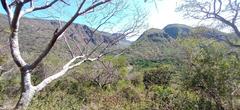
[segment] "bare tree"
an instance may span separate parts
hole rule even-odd
[[[239,21],[240,15],[239,17],[240,7],[240,1],[238,0],[183,0],[182,4],[177,8],[177,11],[180,11],[184,13],[184,16],[200,20],[207,20],[220,21],[216,24],[220,24],[219,23],[224,27],[230,27],[235,33],[238,37],[239,39],[240,37],[240,32],[238,27],[239,25]],[[239,47],[240,47],[240,45],[235,44],[232,42],[227,38],[226,42],[232,46]]]
[[[156,8],[157,9],[158,9],[157,5],[157,1],[161,1],[159,0],[144,0],[145,3],[151,1],[152,3],[153,1]]]
[[[106,45],[102,42],[98,45],[90,49],[86,46],[82,46],[85,48],[79,48],[80,54],[74,54],[70,46],[68,50],[72,52],[71,54],[73,58],[64,65],[61,70],[46,78],[37,85],[32,85],[31,75],[32,77],[31,71],[36,68],[49,53],[53,47],[56,43],[57,39],[64,35],[65,32],[75,20],[79,17],[93,12],[103,5],[112,4],[114,0],[91,0],[93,1],[83,0],[79,1],[78,7],[75,11],[74,15],[65,23],[61,24],[59,28],[58,28],[53,32],[52,37],[49,43],[47,44],[45,49],[41,53],[33,62],[29,63],[25,61],[22,56],[19,45],[19,31],[20,21],[23,16],[29,13],[35,12],[41,10],[45,10],[49,8],[58,3],[62,3],[66,5],[71,5],[67,2],[62,0],[53,0],[49,1],[49,0],[44,1],[24,0],[1,0],[2,6],[6,12],[8,17],[9,27],[10,25],[11,33],[9,39],[11,54],[13,59],[15,63],[21,71],[21,89],[22,89],[20,98],[16,105],[13,109],[26,109],[31,101],[35,94],[40,91],[53,81],[66,74],[70,70],[77,66],[81,65],[83,63],[88,61],[92,62],[97,60],[108,53],[115,50],[107,51],[106,50],[122,38],[118,37]],[[134,32],[136,28],[129,28],[124,31],[123,35],[125,36],[130,34]],[[136,22],[131,26],[138,27],[140,22]],[[110,19],[114,15],[109,15],[106,20]],[[44,4],[41,6],[34,6],[37,5]],[[85,44],[87,45],[89,41]]]

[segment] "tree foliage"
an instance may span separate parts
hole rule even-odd
[[[191,90],[198,91],[200,96],[211,100],[212,98],[216,104],[216,108],[219,109],[224,109],[224,103],[228,103],[228,107],[232,104],[229,104],[229,100],[231,100],[231,94],[239,83],[237,80],[240,77],[239,70],[240,69],[238,65],[240,64],[236,56],[227,54],[228,50],[225,44],[212,41],[212,43],[204,43],[200,41],[195,41],[198,39],[192,39],[189,43],[194,43],[195,46],[189,47],[191,48],[186,49],[189,54],[188,58],[186,62],[185,68],[182,73],[181,77],[181,81],[183,81],[183,87],[184,87]],[[186,45],[186,42],[182,44]],[[209,40],[206,41],[209,42]]]

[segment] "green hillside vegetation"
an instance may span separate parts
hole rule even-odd
[[[40,92],[31,103],[29,110],[69,110],[67,109],[78,110],[82,109],[91,110],[178,110],[213,110],[221,108],[230,109],[235,109],[239,108],[239,104],[234,101],[239,99],[231,93],[236,89],[240,82],[240,65],[238,57],[239,50],[231,51],[231,47],[225,43],[212,38],[201,37],[201,34],[192,33],[185,35],[185,31],[181,30],[179,35],[184,35],[185,37],[170,38],[162,33],[162,31],[157,29],[151,29],[143,34],[137,41],[132,44],[124,54],[116,56],[112,55],[106,56],[99,61],[94,63],[87,63],[71,71],[70,74],[53,83],[48,87]],[[19,74],[15,73],[8,79],[0,78],[0,106],[11,106],[16,103],[20,86]],[[57,70],[62,63],[63,65],[66,60],[64,55],[58,54],[56,50],[50,54],[34,71],[34,75],[33,79],[36,84],[47,76],[53,71]],[[0,58],[0,64],[3,65],[7,62],[7,57],[2,55]],[[28,54],[28,59],[31,59],[31,54]],[[30,41],[33,38],[27,37]]]

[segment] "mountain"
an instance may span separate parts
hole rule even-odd
[[[152,28],[148,30],[145,31],[138,39],[139,41],[144,40],[153,41],[155,42],[164,41],[168,40],[167,41],[171,39],[176,39],[178,37],[185,37],[189,35],[191,33],[192,27],[186,25],[180,24],[170,24],[168,25],[161,30],[161,29]]]
[[[137,40],[138,41],[150,41],[157,42],[167,40],[170,38],[167,34],[165,34],[163,30],[154,28],[152,28],[150,29],[145,31]]]
[[[180,32],[182,32],[186,33],[186,26],[174,24],[167,26],[161,30],[161,29],[152,28],[145,31],[130,47],[126,53],[127,53],[128,57],[133,60],[139,59],[156,60],[160,60],[164,57],[168,55],[172,55],[172,52],[176,52],[175,49],[176,49],[173,41],[177,38],[178,35],[187,35]],[[187,29],[187,32],[190,32],[190,27],[188,31]],[[173,27],[175,26],[182,26],[180,27]]]
[[[60,23],[65,25],[65,22],[61,22],[54,20],[31,19],[28,18],[23,18],[21,21],[19,37],[20,47],[23,52],[31,53],[29,52],[38,53],[44,49],[44,48],[50,40],[56,28],[60,26]],[[95,29],[88,27],[89,26],[73,23],[67,30],[64,35],[65,35],[69,42],[69,43],[71,47],[76,49],[76,45],[75,47],[74,43],[79,45],[79,47],[82,47],[86,45],[93,47],[103,42],[105,44],[112,43],[116,42],[113,40],[123,37],[120,41],[120,42],[114,44],[114,46],[120,48],[129,46],[131,44],[123,35],[115,33],[111,33],[99,31],[95,31]],[[0,14],[0,48],[8,44],[8,38],[10,31],[8,24],[8,21],[6,16]],[[66,45],[64,41],[64,37],[60,37],[58,41],[53,50],[56,53],[60,52],[62,54],[67,53],[67,49]]]
[[[182,24],[169,24],[162,29],[158,29],[154,28],[149,29],[144,32],[143,33],[137,40],[137,41],[141,41],[144,40],[156,42],[163,41],[167,41],[173,39],[182,38],[192,36],[199,36],[209,38],[213,38],[219,41],[225,41],[227,36],[236,37],[236,35],[222,32],[218,30],[209,28],[208,27],[200,26],[196,27],[192,27]]]
[[[131,58],[129,59],[138,59],[157,60],[161,60],[161,58],[173,57],[172,55],[174,55],[174,57],[182,57],[181,58],[185,55],[180,51],[182,50],[175,41],[179,39],[190,37],[196,37],[210,39],[214,39],[220,42],[225,41],[226,41],[226,37],[229,37],[233,42],[235,37],[234,34],[230,34],[219,31],[215,29],[209,29],[211,28],[201,26],[197,27],[192,27],[182,24],[170,24],[161,29],[152,28],[145,31],[130,47],[128,52],[127,53]]]
[[[143,56],[147,56],[153,58],[160,58],[159,56],[163,55],[163,50],[165,55],[169,55],[165,53],[170,53],[174,51],[178,47],[174,43],[174,39],[180,38],[184,38],[193,35],[198,35],[209,38],[215,38],[219,40],[224,40],[225,34],[218,31],[212,30],[205,27],[192,27],[182,24],[170,24],[161,29],[152,28],[147,30],[133,43],[129,41],[124,37],[117,43],[114,42],[114,39],[117,39],[123,36],[125,36],[120,33],[111,33],[99,31],[96,31],[92,28],[85,25],[77,24],[72,24],[69,28],[64,34],[68,40],[70,45],[74,51],[88,44],[90,48],[95,47],[99,44],[103,42],[103,44],[114,43],[113,47],[114,49],[119,48],[124,48],[129,47],[132,53],[136,53]],[[25,18],[21,20],[20,33],[19,37],[21,50],[23,53],[30,54],[39,54],[50,40],[53,33],[58,26],[59,28],[59,21],[51,20],[33,19]],[[1,22],[0,29],[0,53],[2,50],[1,48],[8,44],[8,38],[10,31],[8,25],[7,17],[3,15],[0,15],[0,24]],[[61,37],[56,44],[51,52],[61,57],[66,58],[65,56],[69,54],[68,48],[64,41],[64,37]],[[65,22],[61,22],[61,24],[65,24]],[[153,52],[155,56],[151,56]]]
[[[98,48],[96,52],[92,55],[97,55],[97,52],[102,51],[102,48],[106,47],[109,44],[113,44],[109,49],[110,52],[113,49],[125,48],[129,46],[132,42],[128,41],[123,34],[119,33],[112,33],[100,31],[96,31],[92,28],[86,25],[79,24],[73,23],[66,31],[63,36],[59,38],[54,46],[48,55],[44,60],[41,65],[48,63],[49,67],[47,66],[44,67],[45,73],[52,73],[49,71],[53,71],[57,68],[53,69],[50,65],[64,65],[65,62],[69,61],[70,58],[72,58],[68,46],[65,41],[65,37],[66,38],[70,47],[71,47],[72,51],[75,55],[79,55],[82,52],[89,53],[96,48]],[[53,35],[54,31],[60,26],[60,22],[64,26],[65,22],[61,22],[54,20],[46,20],[38,19],[22,18],[20,24],[19,38],[20,50],[22,52],[22,56],[28,63],[32,62],[32,59],[39,55],[45,48]],[[1,64],[1,60],[0,62],[0,75],[6,78],[10,78],[15,75],[13,74],[18,72],[18,70],[14,69],[16,65],[14,63],[11,58],[8,40],[10,32],[8,21],[5,15],[0,14],[0,59],[4,56],[4,58],[7,62]],[[9,74],[2,74],[3,70],[14,70]],[[117,39],[122,39],[118,42],[114,41]],[[37,67],[41,69],[41,66]]]

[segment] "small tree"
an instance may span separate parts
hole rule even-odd
[[[84,47],[84,49],[78,54],[73,55],[73,51],[71,54],[73,58],[63,66],[63,68],[58,72],[46,78],[37,85],[33,85],[31,77],[32,77],[31,71],[36,68],[49,53],[59,38],[64,35],[65,32],[68,28],[79,16],[83,16],[90,13],[94,12],[100,8],[97,8],[107,4],[114,5],[113,0],[91,0],[93,1],[84,0],[78,1],[78,5],[76,10],[73,16],[65,23],[61,24],[59,28],[58,28],[53,32],[52,37],[49,43],[47,44],[45,49],[41,53],[37,58],[30,63],[26,62],[23,58],[21,52],[19,48],[19,31],[20,31],[19,27],[21,22],[20,21],[23,16],[29,13],[47,9],[58,3],[62,3],[68,5],[68,3],[62,0],[53,0],[49,1],[49,0],[44,1],[24,0],[1,0],[2,7],[3,7],[7,14],[9,25],[11,30],[9,39],[11,54],[14,61],[20,70],[21,74],[21,89],[22,89],[20,98],[16,105],[14,109],[26,109],[34,96],[38,92],[45,88],[48,84],[64,75],[70,70],[80,65],[85,62],[90,61],[90,62],[95,61],[110,52],[115,50],[109,51],[105,51],[110,47],[123,38],[124,37],[117,37],[105,46],[103,41],[93,48]],[[124,36],[131,34],[132,35],[137,30],[136,28],[140,27],[142,22],[138,21],[140,19],[135,17],[136,19],[131,23],[131,27],[125,29],[121,35]],[[116,14],[114,10],[114,14],[107,16],[105,20],[109,19]],[[97,29],[106,22],[101,23]],[[44,4],[41,6],[36,6],[36,5]],[[72,50],[69,48],[70,52]]]

